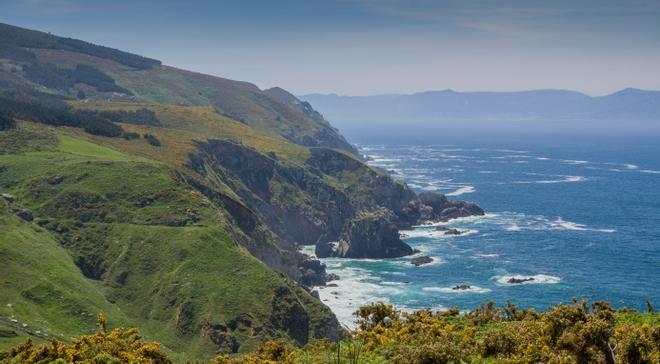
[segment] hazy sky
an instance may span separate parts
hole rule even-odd
[[[106,1],[84,0],[0,0],[0,21],[81,39],[157,58],[169,65],[254,83],[263,88],[279,85],[297,94],[316,92],[356,95],[409,92],[452,88],[459,91],[482,90],[516,90],[546,88],[573,89],[597,96],[627,87],[660,89],[660,0],[549,0],[545,1],[393,0],[264,0],[192,1],[120,0]]]

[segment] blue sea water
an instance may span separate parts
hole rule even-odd
[[[424,308],[441,309],[452,307],[471,309],[491,299],[501,306],[509,300],[521,306],[543,309],[560,302],[570,302],[572,297],[610,301],[617,307],[645,308],[647,299],[660,304],[660,141],[647,140],[541,138],[503,141],[465,139],[429,144],[360,144],[360,151],[371,158],[369,164],[386,170],[418,192],[435,190],[452,198],[475,201],[488,212],[484,217],[453,220],[444,225],[466,231],[462,236],[445,236],[433,226],[404,231],[406,242],[434,259],[433,263],[417,267],[410,265],[410,257],[384,260],[324,259],[329,271],[341,277],[336,287],[318,288],[322,300],[332,308],[342,322],[350,326],[353,319],[351,313],[359,306],[370,302],[385,301],[405,310]],[[510,277],[534,277],[533,281],[522,284],[507,284]],[[472,289],[464,291],[450,289],[459,284],[471,285]]]

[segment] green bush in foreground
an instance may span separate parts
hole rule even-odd
[[[358,327],[339,343],[332,343],[326,340],[314,340],[300,349],[282,341],[268,341],[252,353],[240,356],[220,356],[212,360],[212,364],[260,363],[468,363],[660,363],[660,331],[658,315],[652,312],[644,314],[629,309],[615,310],[606,302],[595,302],[590,305],[585,301],[574,300],[574,304],[560,304],[540,313],[532,309],[519,309],[511,304],[497,309],[491,302],[466,313],[460,313],[456,308],[442,313],[424,310],[408,313],[396,311],[391,305],[378,303],[362,307],[356,312]],[[101,363],[169,363],[169,359],[161,352],[158,344],[142,342],[135,330],[116,329],[108,333],[102,316],[99,321],[103,328],[99,333],[73,340],[71,344],[55,342],[35,347],[28,341],[8,353],[0,354],[0,361],[8,363],[47,363],[52,362]]]
[[[254,353],[238,358],[219,357],[214,360],[218,363],[472,363],[660,363],[660,329],[657,315],[653,313],[643,314],[629,310],[613,310],[607,302],[594,302],[591,306],[585,301],[574,301],[572,305],[561,304],[541,313],[531,309],[519,309],[512,304],[497,309],[491,302],[464,314],[455,309],[444,312],[419,311],[408,313],[396,311],[391,305],[380,303],[362,307],[356,312],[358,328],[340,343],[317,341],[298,349],[292,348],[281,342],[267,343]]]
[[[99,313],[98,320],[101,330],[95,334],[73,339],[71,343],[64,343],[54,340],[49,344],[45,344],[38,346],[33,346],[31,338],[9,352],[4,354],[0,353],[0,360],[4,363],[55,363],[59,364],[70,363],[92,363],[97,364],[132,363],[172,363],[161,350],[159,344],[143,342],[136,329],[130,329],[116,328],[111,331],[107,330],[105,317]]]

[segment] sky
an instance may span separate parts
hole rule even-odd
[[[77,38],[159,59],[167,65],[254,83],[262,88],[279,86],[299,95],[315,92],[360,95],[413,92],[449,89],[460,91],[507,91],[537,89],[570,89],[593,95],[603,95],[628,87],[660,90],[660,0],[550,0],[546,1],[440,0],[188,0],[181,1],[158,0],[0,0],[0,22]]]

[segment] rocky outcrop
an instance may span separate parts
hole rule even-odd
[[[10,194],[5,193],[1,193],[0,196],[3,200],[10,203],[14,201],[14,196]]]
[[[20,218],[28,222],[31,222],[33,219],[33,214],[31,210],[25,209],[13,209],[14,213]]]
[[[324,284],[329,280],[326,273],[326,266],[318,260],[306,257],[299,263],[300,277],[300,283],[305,286],[309,287],[326,285]]]
[[[461,231],[457,229],[453,228],[448,228],[443,226],[439,226],[434,230],[444,232],[444,235],[461,235],[466,232],[465,231]]]
[[[236,353],[240,346],[235,336],[231,332],[227,326],[220,324],[207,323],[202,326],[202,336],[207,338],[215,344],[219,353]]]
[[[301,134],[295,129],[290,129],[281,133],[284,137],[295,143],[313,147],[325,147],[342,149],[357,156],[358,152],[354,146],[347,142],[345,138],[323,118],[321,114],[313,108],[311,104],[305,101],[300,100],[292,94],[285,90],[279,87],[273,87],[262,92],[269,98],[277,102],[275,109],[280,113],[280,122],[284,121],[282,117],[288,120],[303,119],[310,119],[314,121],[316,131],[312,134]]]
[[[445,196],[441,194],[430,192],[426,192],[418,194],[418,198],[420,205],[419,209],[420,211],[419,222],[422,223],[428,221],[438,222],[463,217],[484,215],[484,210],[474,203],[466,201],[460,201],[450,200]]]
[[[417,257],[412,259],[411,262],[412,265],[418,266],[431,263],[432,261],[433,263],[433,259],[427,256],[420,256],[422,257]]]
[[[334,256],[336,248],[336,244],[332,242],[328,242],[323,240],[318,240],[315,246],[315,255],[320,258],[325,258]]]
[[[209,188],[193,183],[195,187],[212,199],[221,202],[239,227],[252,239],[243,242],[250,252],[270,266],[285,273],[306,286],[322,285],[325,278],[325,267],[306,258],[301,254],[295,253],[295,245],[316,244],[316,257],[386,258],[412,255],[412,249],[399,238],[398,230],[429,222],[446,221],[453,218],[484,214],[483,210],[474,203],[448,200],[443,194],[423,193],[418,196],[404,184],[377,170],[369,167],[350,153],[326,148],[309,148],[310,154],[303,166],[282,161],[273,153],[264,153],[232,141],[215,139],[197,143],[198,152],[190,156],[189,167],[210,181],[217,182],[219,186]],[[223,185],[229,187],[239,198],[221,194],[222,198],[214,197]],[[271,241],[274,245],[255,243],[259,241]],[[356,211],[372,211],[369,213],[356,213]]]
[[[381,210],[376,212],[365,212],[360,214],[354,219],[349,222],[343,231],[340,242],[334,255],[346,258],[395,258],[413,254],[413,249],[399,238],[399,234],[396,225],[392,222],[387,210]]]

